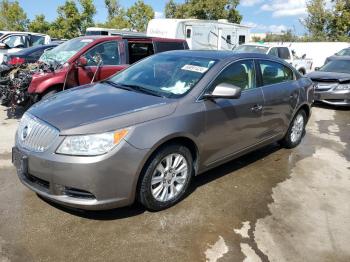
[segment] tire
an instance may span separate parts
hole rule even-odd
[[[158,211],[169,208],[181,200],[187,193],[194,172],[192,155],[188,148],[178,144],[170,144],[159,149],[155,155],[149,160],[144,169],[144,172],[140,180],[138,196],[140,203],[150,211]],[[186,170],[181,172],[176,172],[176,171]],[[167,168],[172,166],[172,169]],[[183,166],[186,165],[187,169]],[[171,159],[171,165],[169,164]]]
[[[286,148],[290,149],[295,147],[299,145],[305,133],[305,129],[307,121],[307,119],[306,114],[304,110],[299,110],[295,116],[294,117],[284,138],[280,141],[280,144]]]
[[[47,91],[46,91],[41,98],[41,100],[44,100],[56,94],[57,92],[58,94],[58,89],[52,89]]]

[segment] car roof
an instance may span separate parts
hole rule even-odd
[[[16,31],[0,31],[0,33],[5,34],[3,35],[16,34],[28,34],[35,35],[44,36],[48,36],[45,34],[32,32]]]
[[[162,41],[171,42],[169,41],[178,42],[185,42],[185,40],[181,39],[174,39],[166,38],[152,37],[145,35],[134,35],[129,34],[125,35],[119,35],[109,36],[93,35],[81,36],[78,38],[83,39],[91,39],[95,41],[102,41],[107,40],[105,41],[112,40],[131,39],[145,39],[156,41]]]
[[[350,60],[350,56],[334,56],[330,57],[335,59],[332,59],[338,61],[344,60],[346,61]]]
[[[171,54],[177,56],[187,56],[217,60],[225,60],[230,58],[234,59],[249,58],[268,59],[270,60],[281,61],[281,60],[275,57],[269,55],[258,53],[236,53],[232,51],[227,51],[205,50],[173,50],[175,51],[170,51],[162,53],[160,54]]]
[[[25,55],[30,54],[41,49],[53,48],[54,47],[58,46],[58,44],[50,44],[46,45],[40,45],[27,48],[26,48],[14,53],[10,53],[10,55]]]

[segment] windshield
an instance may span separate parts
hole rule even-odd
[[[340,51],[337,53],[335,54],[338,56],[350,56],[350,49],[348,48],[346,49],[344,49]]]
[[[154,93],[157,93],[166,97],[181,97],[191,90],[212,66],[214,65],[216,61],[208,58],[184,57],[167,54],[159,54],[147,58],[137,63],[109,79],[117,85],[124,86],[136,86]]]
[[[236,52],[245,53],[259,53],[266,54],[269,48],[264,46],[252,45],[242,45],[240,46],[233,50]]]
[[[92,40],[94,39],[84,39],[76,38],[63,43],[60,45],[44,53],[39,60],[45,63],[49,63],[53,61],[54,61],[60,64],[64,64],[66,62],[79,51],[84,47],[94,41]]]
[[[346,73],[350,73],[350,60],[334,60],[329,62],[319,69],[319,71],[329,72]]]

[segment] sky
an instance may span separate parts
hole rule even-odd
[[[296,33],[300,35],[304,33],[304,29],[299,20],[306,16],[305,4],[306,0],[241,0],[238,9],[243,16],[243,21],[241,23],[253,26],[252,32],[279,32],[282,30],[292,29]],[[49,21],[55,20],[57,6],[62,5],[66,0],[18,0],[26,12],[29,18],[31,19],[38,14],[44,14]],[[102,22],[106,20],[107,14],[104,4],[104,0],[94,0],[94,3],[97,9],[97,13],[94,19],[98,22]],[[151,5],[155,11],[156,17],[162,17],[166,1],[156,0],[144,0],[144,2]],[[126,8],[133,4],[137,0],[121,0],[120,2],[122,6]],[[178,0],[176,1],[180,3],[184,1]]]

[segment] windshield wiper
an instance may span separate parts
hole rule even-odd
[[[114,87],[130,91],[132,91],[134,90],[125,86],[120,85],[112,81],[108,80],[104,80],[100,82],[102,83],[106,83]]]
[[[164,97],[162,98],[166,97],[159,92],[145,88],[141,86],[128,84],[119,84],[120,86],[132,89],[133,90],[147,94],[159,97]]]

